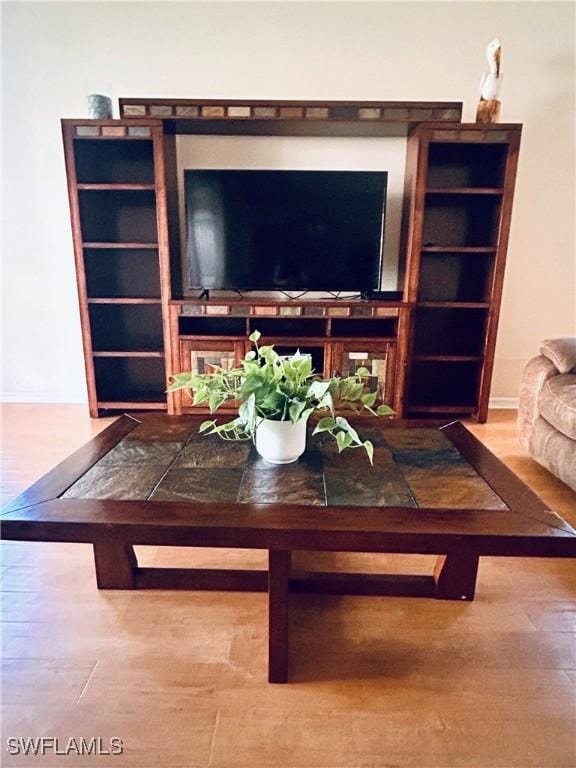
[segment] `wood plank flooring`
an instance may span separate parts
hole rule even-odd
[[[576,761],[576,567],[569,561],[485,558],[481,561],[476,602],[460,603],[421,599],[294,596],[291,684],[277,687],[266,683],[267,621],[265,594],[145,592],[97,592],[90,546],[7,542],[0,547],[2,579],[2,737],[121,738],[124,754],[110,757],[9,756],[2,741],[0,763],[6,766],[113,766],[147,768],[574,768]],[[2,498],[8,500],[110,422],[90,420],[83,406],[3,405]],[[523,453],[516,442],[514,411],[494,411],[486,425],[471,425],[474,433],[574,525],[576,521],[576,495]],[[185,566],[265,567],[265,552],[138,549],[143,564]],[[430,573],[434,558],[301,553],[296,559],[307,567]]]

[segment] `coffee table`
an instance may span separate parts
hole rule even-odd
[[[277,467],[261,460],[250,443],[228,442],[198,435],[198,416],[124,415],[9,504],[3,512],[1,538],[14,540],[92,543],[94,549],[97,583],[99,589],[181,589],[267,591],[269,596],[269,682],[287,682],[290,592],[417,596],[473,601],[480,556],[576,557],[576,531],[545,504],[459,422],[434,427],[430,422],[366,421],[360,430],[375,443],[374,469],[370,467],[363,451],[349,450],[339,454],[326,436],[311,438],[307,451],[297,464]],[[291,572],[291,552],[299,550],[419,554],[439,555],[434,573],[428,576]],[[269,553],[269,570],[141,568],[137,562],[134,545],[176,546],[267,549]]]

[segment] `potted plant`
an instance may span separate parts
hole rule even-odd
[[[237,418],[219,425],[215,420],[205,420],[198,430],[203,433],[216,434],[227,440],[253,440],[259,454],[269,463],[282,464],[296,462],[305,450],[307,421],[314,411],[324,411],[329,414],[319,420],[312,434],[326,433],[334,438],[339,452],[347,448],[364,448],[372,464],[374,445],[368,440],[363,440],[346,418],[335,414],[336,407],[356,412],[367,411],[375,416],[392,415],[394,410],[384,404],[376,406],[377,394],[366,391],[366,381],[371,375],[368,369],[360,367],[354,376],[323,379],[313,371],[311,356],[298,353],[288,357],[280,356],[272,346],[259,346],[260,333],[256,331],[249,337],[256,347],[247,353],[240,367],[230,370],[218,368],[211,374],[180,373],[175,375],[168,391],[187,389],[192,391],[194,405],[207,405],[213,414],[224,404],[232,401],[240,403]]]

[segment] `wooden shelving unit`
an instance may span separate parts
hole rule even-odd
[[[144,408],[166,410],[166,345],[164,337],[162,304],[170,299],[169,286],[163,285],[161,261],[169,259],[168,253],[161,254],[159,231],[165,224],[164,186],[159,178],[156,157],[162,150],[162,126],[152,124],[139,126],[148,133],[140,136],[105,134],[95,138],[78,130],[92,124],[86,121],[64,122],[63,129],[85,356],[91,416],[96,416],[104,409]],[[116,127],[114,121],[98,121],[102,128]]]
[[[409,140],[408,165],[410,208],[405,224],[407,249],[407,298],[412,308],[406,350],[405,415],[471,412],[482,422],[486,419],[504,271],[521,128],[514,125],[466,125],[458,128],[424,125],[415,130]]]
[[[63,130],[90,408],[93,417],[109,410],[150,409],[176,413],[193,409],[186,395],[165,395],[169,376],[182,370],[209,371],[212,365],[237,365],[249,347],[248,336],[256,328],[283,353],[308,351],[318,372],[348,374],[361,365],[373,370],[372,385],[401,417],[472,416],[483,422],[486,418],[510,221],[521,126],[462,124],[460,103],[217,101],[212,100],[120,99],[122,120],[63,120]],[[175,135],[396,136],[404,132],[408,138],[398,301],[281,301],[256,299],[204,301],[183,297],[180,285],[180,255]]]

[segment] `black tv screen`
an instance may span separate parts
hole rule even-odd
[[[380,288],[387,176],[386,172],[344,171],[279,171],[195,170],[185,172],[185,194],[187,237],[184,268],[184,284],[187,289],[360,291]]]

